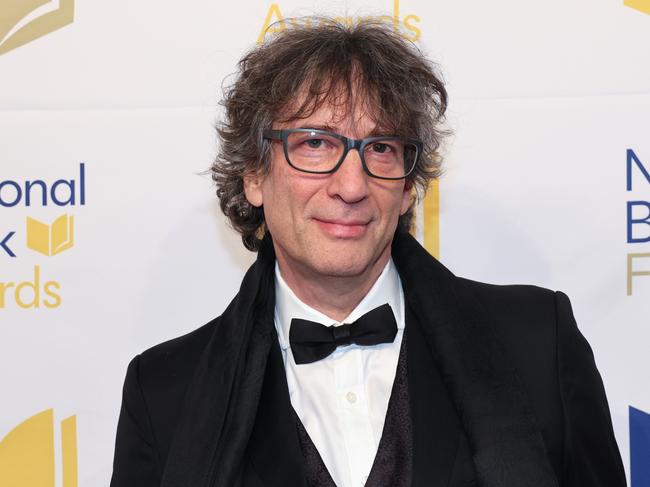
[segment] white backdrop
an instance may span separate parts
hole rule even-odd
[[[650,201],[650,184],[635,165],[632,191],[626,191],[627,149],[650,171],[650,1],[636,1],[637,10],[615,0],[453,2],[412,0],[378,3],[338,2],[324,12],[319,2],[243,0],[230,5],[204,0],[184,4],[149,0],[101,2],[76,0],[73,21],[0,55],[0,437],[0,485],[47,487],[105,486],[109,479],[122,382],[129,359],[156,343],[193,330],[220,313],[235,293],[242,275],[253,259],[219,213],[210,178],[203,173],[216,152],[214,129],[223,78],[234,71],[237,58],[256,42],[268,20],[317,12],[357,17],[372,14],[395,15],[401,31],[441,64],[450,92],[449,124],[455,133],[447,146],[446,171],[440,183],[440,260],[459,275],[495,283],[530,283],[565,291],[571,297],[578,324],[591,343],[606,386],[618,442],[629,473],[629,406],[650,412],[648,329],[650,275],[634,276],[631,296],[627,291],[627,255],[650,252],[650,224],[634,224],[633,237],[649,242],[627,243],[627,201]],[[0,52],[15,33],[4,14],[25,1],[0,0]],[[9,470],[20,461],[40,465],[43,473],[19,480]],[[27,247],[28,233],[47,254],[48,239],[69,244],[70,248],[49,256]],[[47,224],[68,214],[40,240],[34,227],[27,228],[27,217]],[[633,260],[636,271],[650,270],[650,255]],[[64,432],[60,421],[75,416],[77,433]],[[71,1],[46,2],[49,11],[70,8]],[[56,194],[43,202],[37,180]],[[642,221],[649,211],[639,204],[633,217]],[[420,211],[420,233],[433,216]],[[636,487],[650,486],[650,480],[637,473]],[[27,180],[32,184],[29,206],[24,195]],[[636,451],[650,463],[650,450]],[[52,409],[54,419],[36,415]],[[80,166],[84,166],[82,205]],[[74,204],[56,205],[70,200],[74,184]],[[37,9],[25,22],[43,15]]]

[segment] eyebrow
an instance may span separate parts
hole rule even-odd
[[[334,127],[330,125],[324,124],[307,124],[299,126],[294,128],[305,129],[310,129],[321,130],[330,132],[337,133],[337,129]]]
[[[306,129],[312,129],[325,131],[339,134],[338,133],[338,129],[330,125],[324,124],[306,124],[293,128]],[[372,131],[363,137],[364,138],[379,136],[390,136],[394,135],[389,132],[384,130],[379,127],[375,127]]]

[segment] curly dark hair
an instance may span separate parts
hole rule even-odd
[[[439,149],[441,141],[446,132],[442,127],[447,106],[447,93],[436,65],[427,59],[414,44],[402,37],[391,24],[378,20],[366,20],[352,25],[327,18],[310,18],[305,21],[291,23],[291,28],[279,32],[245,54],[240,60],[234,82],[225,88],[222,104],[225,108],[224,119],[217,127],[221,147],[211,169],[221,208],[235,230],[239,231],[246,249],[257,252],[266,230],[263,208],[253,207],[245,198],[243,177],[253,171],[264,175],[270,166],[269,143],[262,138],[263,131],[272,127],[274,122],[295,120],[308,117],[327,102],[351,110],[353,88],[366,95],[366,103],[370,104],[374,122],[392,133],[421,140],[425,146],[417,166],[406,182],[417,189],[409,211],[400,217],[398,229],[408,229],[412,225],[414,203],[425,194],[430,180],[439,177],[441,160]],[[297,93],[305,93],[302,103],[296,105]]]

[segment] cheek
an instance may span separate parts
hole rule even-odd
[[[300,225],[300,217],[304,212],[305,201],[304,194],[304,190],[291,174],[277,170],[270,179],[269,177],[263,186],[265,219],[271,232],[276,232],[291,233],[296,227]]]
[[[414,196],[412,188],[406,186],[402,194],[400,210],[400,215],[404,215],[407,211],[410,206]]]
[[[285,171],[276,178],[273,190],[275,199],[277,203],[282,205],[281,210],[283,213],[295,215],[297,217],[306,213],[308,214],[322,206],[328,204],[328,198],[325,190],[323,181],[310,175],[293,171]]]
[[[282,213],[279,208],[285,207],[287,203],[283,203],[281,196],[275,189],[275,185],[269,181],[268,184],[265,184],[262,190],[264,199],[264,210],[265,220],[268,227],[272,232],[278,231],[279,223]]]

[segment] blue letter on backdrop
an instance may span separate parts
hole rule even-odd
[[[630,406],[629,411],[630,446],[631,464],[631,487],[646,487],[650,486],[650,414]]]
[[[650,203],[646,201],[627,201],[627,243],[639,243],[650,242],[650,236],[638,238],[634,238],[632,228],[633,225],[637,224],[644,223],[650,227]],[[634,219],[632,214],[634,206],[645,206],[648,211],[648,215],[644,218],[640,218]]]
[[[632,162],[634,162],[637,166],[646,179],[649,184],[650,182],[650,174],[638,157],[636,155],[632,149],[627,149],[627,191],[632,191]]]

